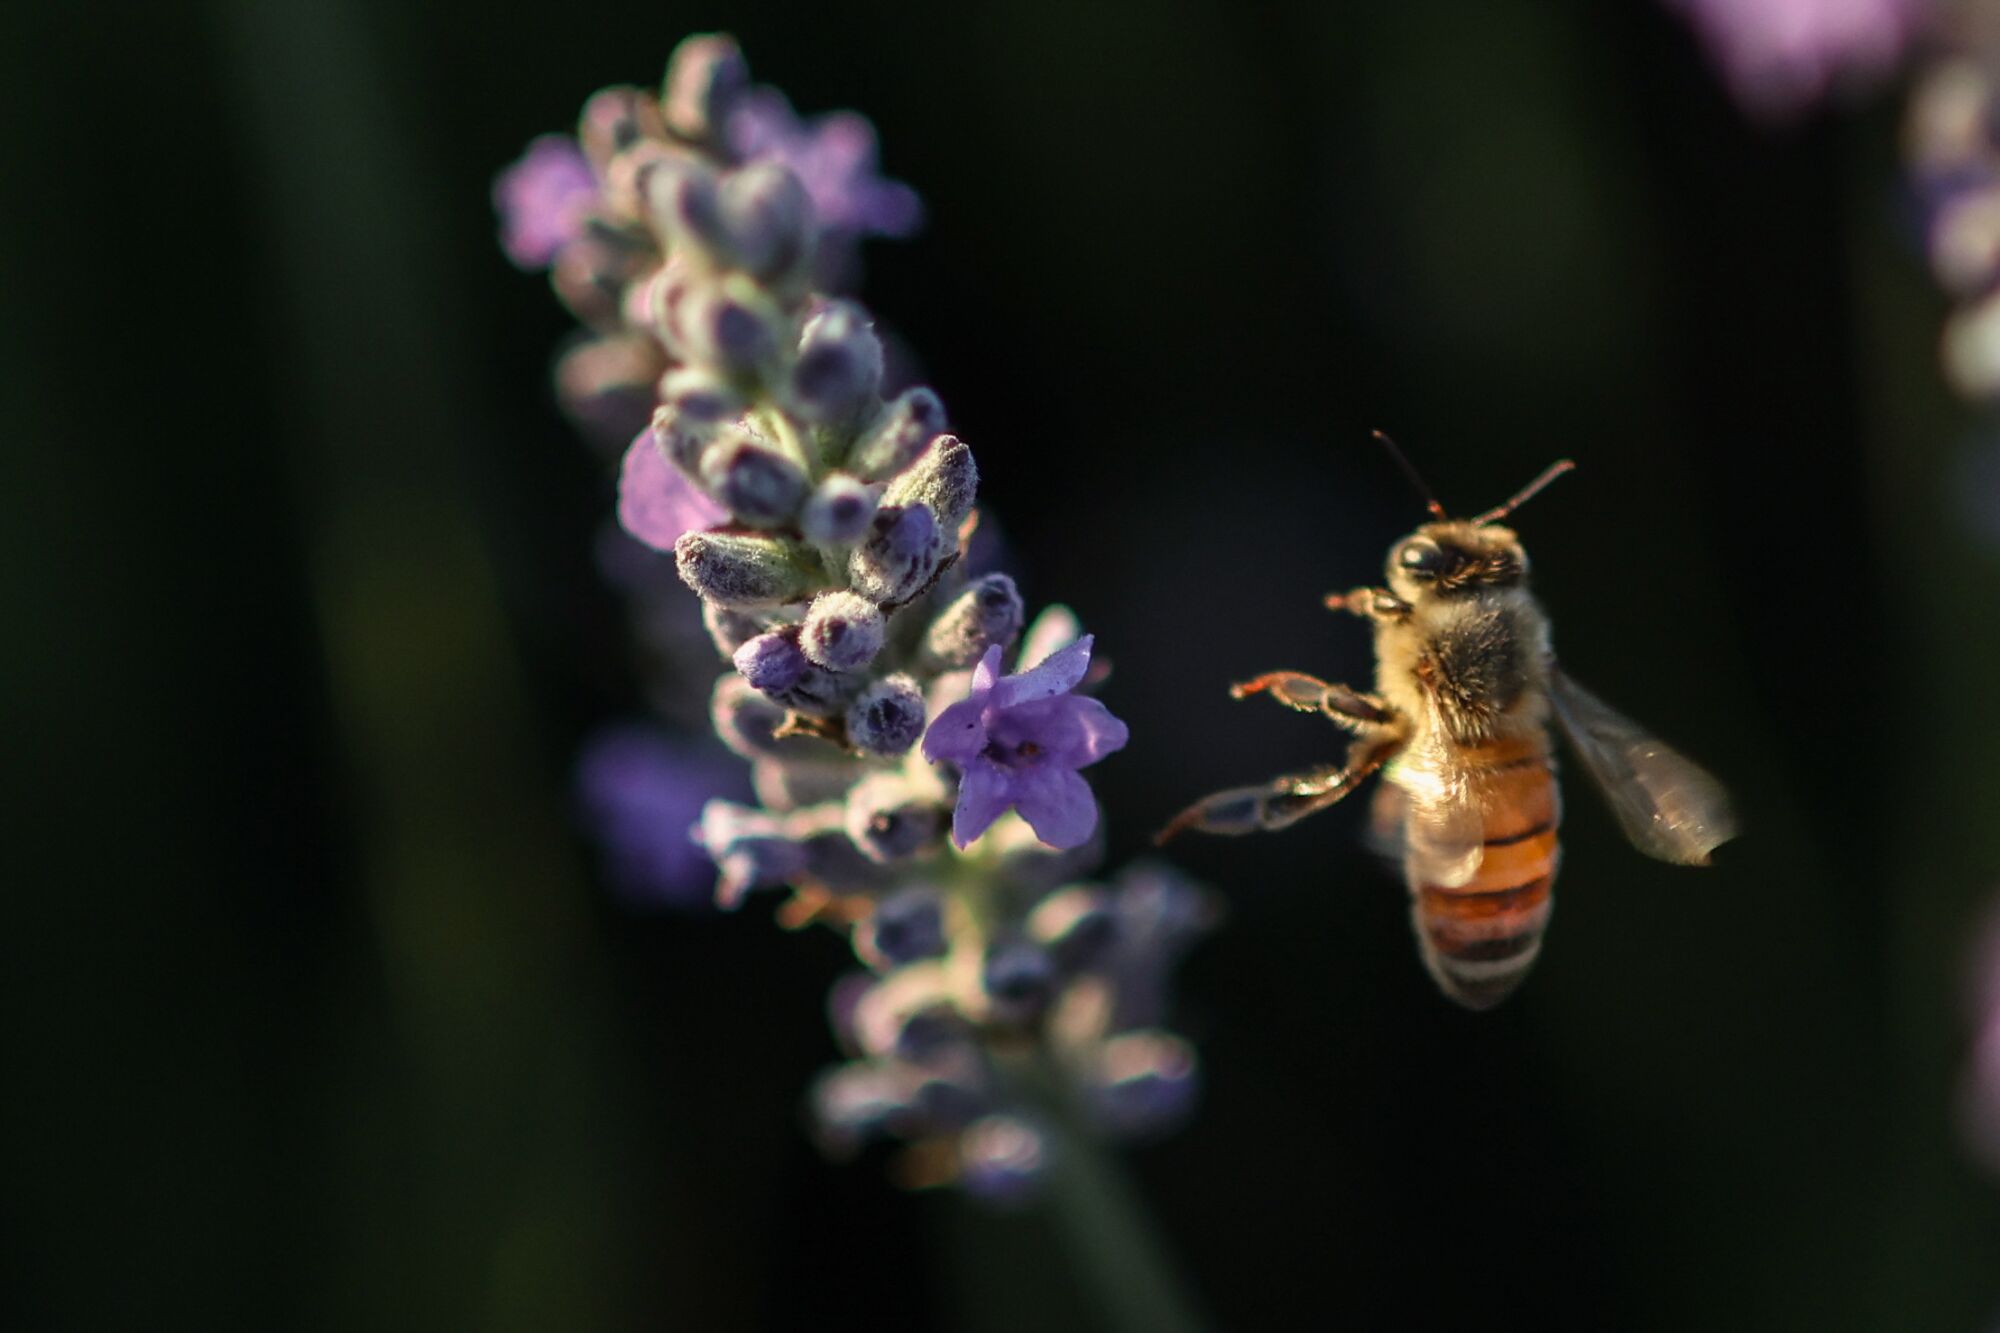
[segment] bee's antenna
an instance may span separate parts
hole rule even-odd
[[[1529,484],[1502,504],[1471,521],[1477,527],[1506,517],[1558,477],[1574,469],[1576,465],[1573,460],[1562,459],[1551,465]]]
[[[1373,430],[1372,434],[1387,450],[1400,468],[1426,502],[1427,510],[1437,521],[1448,521],[1448,517],[1440,503],[1400,447],[1382,430]]]

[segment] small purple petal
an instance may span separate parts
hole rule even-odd
[[[1096,827],[1098,816],[1096,805],[1088,783],[1072,770],[1051,765],[1044,765],[1023,770],[1015,776],[1012,785],[1017,810],[1042,842],[1059,849],[1076,847],[1087,841]]]
[[[658,550],[671,552],[677,539],[689,531],[705,529],[723,521],[727,512],[697,489],[689,479],[667,461],[649,429],[640,433],[626,452],[621,469],[618,512],[621,525],[634,537]]]
[[[932,762],[945,761],[964,766],[977,758],[987,743],[987,728],[980,701],[974,697],[948,706],[937,716],[923,739],[922,750],[924,757]]]
[[[1000,680],[994,687],[993,706],[1004,709],[1066,693],[1080,683],[1088,670],[1094,636],[1083,635],[1026,672]],[[990,650],[989,657],[998,662]]]
[[[576,140],[564,135],[550,134],[535,138],[522,157],[497,176],[493,188],[493,201],[502,223],[501,243],[511,262],[526,270],[546,268],[563,248],[582,235],[589,213],[598,201],[600,187]]]
[[[1084,767],[1123,747],[1129,741],[1129,729],[1098,700],[1074,695],[1060,695],[1004,711],[992,725],[993,734],[1011,747],[1030,741],[1039,749],[1042,763],[1073,769]]]
[[[962,774],[953,821],[952,841],[962,851],[984,833],[1009,807],[1011,795],[1009,778],[996,766],[985,762],[973,762]]]

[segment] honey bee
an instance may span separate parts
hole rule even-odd
[[[1503,504],[1470,520],[1451,520],[1385,435],[1379,435],[1426,498],[1431,519],[1389,549],[1384,588],[1364,587],[1326,597],[1326,606],[1372,621],[1377,668],[1373,694],[1289,670],[1271,672],[1230,687],[1236,699],[1261,693],[1294,710],[1320,713],[1354,735],[1344,763],[1210,795],[1182,812],[1157,837],[1161,842],[1187,829],[1227,835],[1281,829],[1333,805],[1381,769],[1371,820],[1376,845],[1402,864],[1422,959],[1445,995],[1470,1009],[1490,1009],[1517,987],[1536,958],[1552,910],[1551,886],[1560,858],[1561,801],[1549,736],[1551,716],[1638,850],[1674,864],[1700,865],[1736,831],[1727,796],[1713,777],[1576,684],[1559,667],[1551,649],[1549,621],[1527,586],[1529,559],[1516,533],[1499,522],[1574,464],[1561,460]]]

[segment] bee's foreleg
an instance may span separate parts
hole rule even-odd
[[[1378,697],[1361,693],[1345,685],[1326,682],[1306,674],[1292,671],[1276,671],[1230,686],[1231,697],[1240,699],[1259,693],[1267,693],[1277,702],[1299,711],[1324,713],[1343,725],[1371,728],[1393,725],[1397,720],[1396,712]]]
[[[1403,620],[1411,614],[1411,606],[1386,589],[1363,586],[1341,593],[1327,594],[1323,603],[1329,610],[1343,611],[1368,620]]]

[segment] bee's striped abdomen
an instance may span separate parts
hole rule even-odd
[[[1559,858],[1560,799],[1545,739],[1540,736],[1489,745],[1463,755],[1480,795],[1485,844],[1479,867],[1469,882],[1453,887],[1412,883],[1414,921],[1425,964],[1447,996],[1470,1008],[1485,1009],[1505,998],[1526,974],[1535,959],[1552,908],[1551,887]]]

